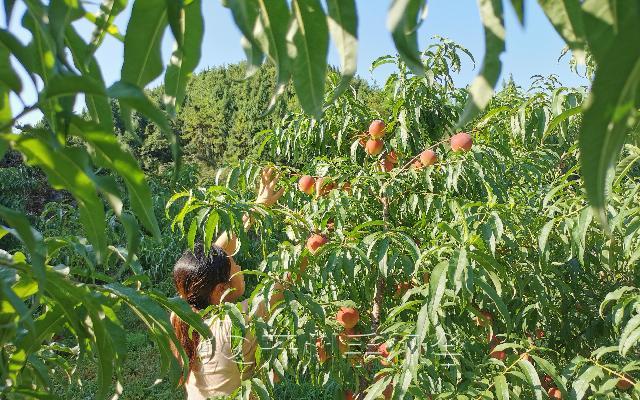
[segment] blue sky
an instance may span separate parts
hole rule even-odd
[[[568,56],[557,62],[564,44],[535,2],[526,0],[526,26],[521,27],[512,8],[506,1],[507,52],[503,55],[503,78],[512,75],[518,84],[527,87],[533,74],[556,74],[565,85],[584,85],[588,82],[568,69]],[[477,63],[475,71],[471,62],[466,62],[460,74],[455,77],[456,84],[463,87],[472,80],[479,68],[484,51],[483,34],[476,0],[431,0],[429,4],[429,14],[419,31],[420,47],[424,48],[434,35],[444,36],[457,42],[469,49],[475,56]],[[359,19],[359,36],[358,73],[362,78],[381,84],[392,70],[391,66],[379,68],[373,77],[369,72],[370,63],[379,56],[395,52],[390,35],[386,28],[386,12],[391,0],[357,0]],[[229,11],[222,7],[219,0],[204,0],[205,34],[199,70],[218,65],[238,62],[245,58],[239,43],[239,33],[232,20]],[[96,54],[102,68],[107,85],[118,80],[122,63],[123,48],[121,43],[109,36]],[[9,29],[26,43],[29,39],[29,33],[18,24],[24,9],[18,3]],[[163,42],[164,59],[168,60],[173,44],[171,34],[167,30]],[[86,38],[90,37],[92,29],[91,23],[79,20],[76,25],[80,33]],[[130,11],[130,7],[115,20],[124,34]],[[22,98],[29,104],[37,98],[32,87],[26,87]],[[332,48],[329,55],[330,63],[339,65],[336,51]],[[11,99],[14,113],[22,108],[16,97]],[[32,122],[40,118],[34,112],[20,122]],[[0,21],[4,21],[4,13],[0,9]],[[151,86],[159,84],[161,80],[156,80]]]

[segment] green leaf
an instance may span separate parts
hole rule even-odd
[[[49,25],[50,34],[56,45],[57,52],[62,52],[64,47],[64,34],[67,27],[69,25],[74,21],[82,17],[85,13],[78,0],[51,0],[49,3],[47,14]]]
[[[603,375],[602,369],[598,366],[592,365],[585,370],[574,382],[572,386],[572,390],[570,394],[570,399],[580,400],[584,397],[586,393],[589,389],[590,384],[595,378]]]
[[[525,20],[525,8],[524,1],[522,0],[511,0],[511,3],[521,25],[524,26]]]
[[[45,172],[52,187],[61,190],[68,190],[76,200],[80,215],[80,220],[84,228],[85,233],[88,239],[93,245],[96,258],[100,264],[106,254],[106,219],[103,204],[96,192],[94,179],[86,174],[89,170],[88,154],[81,148],[55,147],[42,137],[36,137],[29,135],[22,135],[13,146],[25,156],[29,165],[38,166]]]
[[[9,55],[10,55],[9,50],[4,46],[0,45],[0,83],[16,93],[20,93],[22,90],[22,83],[19,77],[12,67],[10,62]]]
[[[244,336],[246,329],[246,322],[244,317],[240,311],[237,304],[231,303],[224,303],[223,306],[224,310],[226,311],[232,322],[232,324],[239,328]]]
[[[570,117],[579,114],[582,110],[582,106],[578,106],[566,110],[552,119],[549,124],[543,135],[543,138],[547,137],[550,134],[555,130],[555,128]]]
[[[124,44],[124,60],[121,73],[121,80],[138,87],[143,88],[161,74],[163,69],[161,46],[162,37],[167,25],[167,0],[135,0],[127,27]]]
[[[131,208],[145,227],[156,239],[160,239],[160,231],[154,211],[151,191],[144,174],[133,155],[126,151],[116,137],[106,132],[99,131],[89,124],[81,124],[76,120],[78,128],[74,133],[85,140],[95,152],[96,163],[100,166],[113,170],[123,179],[128,191]]]
[[[275,106],[277,99],[284,93],[291,74],[291,60],[289,59],[287,47],[287,33],[291,17],[286,0],[257,0],[259,5],[260,13],[260,18],[258,18],[254,31],[254,36],[260,45],[262,50],[276,66],[276,84],[274,90],[274,94],[265,113],[272,111]]]
[[[13,118],[13,114],[12,114],[8,89],[2,84],[0,84],[0,126],[4,130],[0,133],[7,133],[11,132],[12,126],[10,126]],[[0,143],[0,146],[4,146],[4,144]],[[2,156],[5,154],[0,154]],[[4,150],[1,151],[4,153]]]
[[[101,92],[106,92],[104,80],[99,66],[89,47],[80,36],[73,28],[73,26],[68,26],[66,33],[66,42],[68,47],[71,52],[76,68],[81,71],[83,75],[92,79],[100,84],[101,88]],[[100,93],[99,95],[93,95],[85,96],[85,101],[91,118],[98,123],[102,130],[109,132],[113,132],[113,113],[109,99]]]
[[[518,367],[522,370],[529,384],[531,385],[537,400],[543,400],[543,392],[539,378],[537,373],[535,369],[531,363],[527,360],[519,359],[517,362]]]
[[[263,382],[260,379],[256,378],[252,378],[251,381],[251,385],[252,393],[256,393],[259,397],[262,400],[262,399],[266,400],[270,400],[271,398],[267,389]]]
[[[293,35],[292,39],[294,46],[289,46],[289,56],[292,61],[293,84],[300,104],[306,113],[319,119],[322,114],[324,95],[324,89],[327,70],[327,59],[329,36],[327,21],[319,0],[292,0],[293,21],[289,35]]]
[[[396,48],[402,59],[415,75],[424,76],[424,66],[421,59],[418,44],[417,32],[421,21],[426,13],[427,4],[425,0],[394,0],[389,9],[387,19],[387,28],[391,33]]]
[[[195,243],[195,239],[197,231],[198,226],[197,219],[193,218],[190,225],[187,236],[187,242],[190,249],[194,249]]]
[[[13,234],[25,245],[31,257],[31,262],[35,276],[40,286],[42,291],[46,285],[45,268],[46,248],[41,234],[31,226],[26,216],[23,214],[0,205],[0,218],[14,230]]]
[[[529,354],[535,362],[537,366],[553,379],[554,382],[562,393],[562,398],[568,398],[567,389],[565,383],[561,378],[556,369],[555,366],[548,361],[534,354]]]
[[[485,53],[480,73],[474,80],[469,88],[469,98],[462,115],[458,123],[458,127],[462,127],[473,118],[476,114],[487,106],[493,94],[493,90],[500,75],[501,69],[500,55],[505,51],[505,29],[503,15],[502,2],[499,0],[479,0],[480,13],[484,29],[485,41]]]
[[[553,227],[555,223],[555,219],[550,219],[543,227],[539,235],[538,240],[539,255],[541,260],[546,260],[547,256],[547,244],[549,236]]]
[[[5,0],[3,1],[5,16],[5,25],[7,26],[9,25],[12,14],[13,9],[15,5],[15,0]]]
[[[92,33],[92,37],[90,43],[87,47],[86,55],[87,59],[92,59],[96,50],[102,43],[107,32],[113,33],[117,32],[117,27],[113,23],[117,15],[119,15],[125,8],[127,4],[127,0],[103,0],[98,13],[97,13],[94,21],[95,27]]]
[[[186,87],[192,75],[200,60],[201,54],[201,48],[204,31],[204,23],[202,13],[202,4],[201,0],[194,0],[184,8],[184,38],[181,47],[177,43],[170,60],[165,76],[165,95],[163,99],[164,103],[167,108],[169,115],[174,116],[184,101]]]
[[[207,253],[211,246],[218,224],[219,220],[219,214],[214,210],[212,210],[209,215],[206,222],[204,230],[204,241],[205,249]]]
[[[496,395],[497,400],[509,400],[509,395],[508,384],[506,378],[503,374],[495,376],[494,380]]]
[[[581,4],[579,0],[537,0],[549,20],[577,58],[583,62],[584,58],[585,40],[585,33],[582,19]]]
[[[589,201],[601,223],[607,225],[606,204],[606,177],[616,160],[631,128],[630,123],[633,115],[637,114],[638,104],[637,94],[640,89],[640,42],[636,41],[629,42],[629,37],[640,37],[640,6],[635,2],[630,2],[623,13],[618,14],[622,18],[617,25],[617,34],[614,41],[608,49],[605,57],[599,61],[591,92],[584,106],[584,111],[579,136],[581,169]],[[592,29],[591,23],[586,21],[586,29]]]
[[[157,347],[160,351],[160,357],[162,373],[179,371],[180,367],[171,351],[171,342],[177,347],[183,362],[189,361],[174,332],[173,328],[169,320],[169,316],[158,303],[159,299],[156,293],[153,299],[145,294],[134,289],[117,283],[112,283],[102,286],[124,301],[130,308],[147,326],[152,334],[152,339],[156,341]],[[172,374],[171,379],[177,381],[178,376]],[[198,323],[193,327],[199,327]]]
[[[254,34],[259,16],[258,4],[257,0],[223,0],[223,5],[230,9],[235,23],[242,33],[241,43],[246,55],[248,64],[247,68],[246,77],[253,75],[262,63],[264,58],[264,53],[262,52],[260,44]]]
[[[480,279],[476,279],[475,284],[481,288],[494,303],[496,307],[504,319],[505,324],[507,328],[507,334],[511,332],[513,328],[513,325],[510,314],[506,305],[502,299],[497,293],[496,290],[487,283]]]
[[[195,329],[203,338],[208,338],[212,335],[211,330],[204,321],[203,317],[199,314],[193,311],[191,307],[186,301],[179,297],[168,298],[160,292],[155,290],[149,292],[149,297],[167,309],[172,311],[179,318]]]
[[[357,67],[357,59],[358,37],[357,32],[358,24],[358,20],[355,0],[327,0],[328,10],[328,25],[331,36],[339,53],[341,66],[341,79],[331,95],[330,103],[343,93],[348,87],[350,82],[355,74]]]
[[[636,314],[634,317],[629,320],[622,332],[620,336],[619,345],[619,351],[622,356],[626,356],[629,350],[631,350],[634,346],[640,342],[640,314]]]
[[[168,22],[176,42],[178,48],[181,49],[184,43],[184,32],[187,24],[185,20],[185,2],[182,0],[166,0],[167,14]]]
[[[433,324],[437,326],[438,312],[440,308],[440,304],[444,295],[447,279],[448,261],[441,261],[433,270],[430,279],[430,290],[431,294],[430,307],[430,317]]]
[[[132,261],[138,250],[141,241],[141,237],[138,223],[136,218],[128,212],[125,212],[120,215],[120,220],[124,226],[127,239],[127,255],[126,262],[129,263]]]
[[[51,77],[48,85],[46,86],[41,94],[44,99],[49,99],[61,96],[68,96],[83,93],[89,95],[106,96],[106,91],[103,85],[89,77],[76,75],[64,75],[56,74]]]

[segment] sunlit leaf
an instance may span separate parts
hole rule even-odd
[[[293,82],[299,102],[305,112],[317,118],[321,117],[324,98],[324,91],[327,68],[327,59],[329,39],[327,20],[319,0],[292,0],[292,11],[294,18],[290,33],[294,45],[289,47],[289,56],[292,61],[292,68]]]
[[[341,79],[331,96],[329,103],[342,94],[348,87],[356,71],[357,63],[357,57],[358,37],[357,32],[358,24],[358,20],[355,0],[327,0],[328,10],[328,24],[332,39],[336,46],[340,56],[341,70]]]
[[[485,53],[480,73],[473,81],[469,89],[469,98],[458,123],[459,128],[463,126],[488,105],[501,72],[501,66],[500,55],[505,51],[505,29],[503,15],[502,2],[499,0],[479,0],[480,13],[484,29],[485,43]]]
[[[421,59],[418,44],[417,31],[421,21],[424,17],[427,5],[426,0],[394,0],[389,9],[387,19],[387,28],[391,33],[397,50],[403,60],[415,75],[424,75],[424,66]]]
[[[581,169],[589,201],[601,223],[606,224],[606,178],[619,154],[628,134],[632,131],[632,116],[637,115],[638,104],[637,93],[640,86],[640,45],[629,46],[628,38],[640,36],[640,26],[637,22],[640,18],[640,6],[632,1],[623,13],[618,14],[620,19],[617,24],[617,34],[615,40],[607,50],[607,56],[599,62],[591,93],[585,104],[579,138]],[[587,29],[594,29],[589,19],[585,23]]]

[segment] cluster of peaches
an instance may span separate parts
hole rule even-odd
[[[360,139],[360,145],[364,147],[367,154],[373,157],[377,156],[383,152],[384,148],[384,143],[383,138],[386,133],[386,128],[385,123],[381,120],[373,120],[370,125],[368,132],[363,135]],[[434,165],[438,160],[438,154],[434,151],[430,147],[411,159],[411,167],[415,169]],[[449,141],[452,151],[457,152],[465,152],[471,149],[473,142],[472,138],[468,133],[460,132],[451,137]],[[384,158],[380,162],[380,166],[383,171],[389,172],[395,167],[398,162],[398,158],[395,151],[391,150],[385,154]]]

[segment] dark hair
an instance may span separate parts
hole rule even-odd
[[[231,264],[229,258],[223,249],[213,244],[206,254],[202,243],[196,243],[193,252],[187,249],[176,263],[173,270],[174,283],[179,294],[196,312],[205,309],[210,305],[211,293],[217,284],[229,282]],[[171,322],[176,334],[177,338],[187,354],[189,361],[189,370],[193,369],[199,342],[199,335],[194,330],[189,337],[189,326],[176,315]],[[181,360],[177,349],[173,349],[177,359]]]

